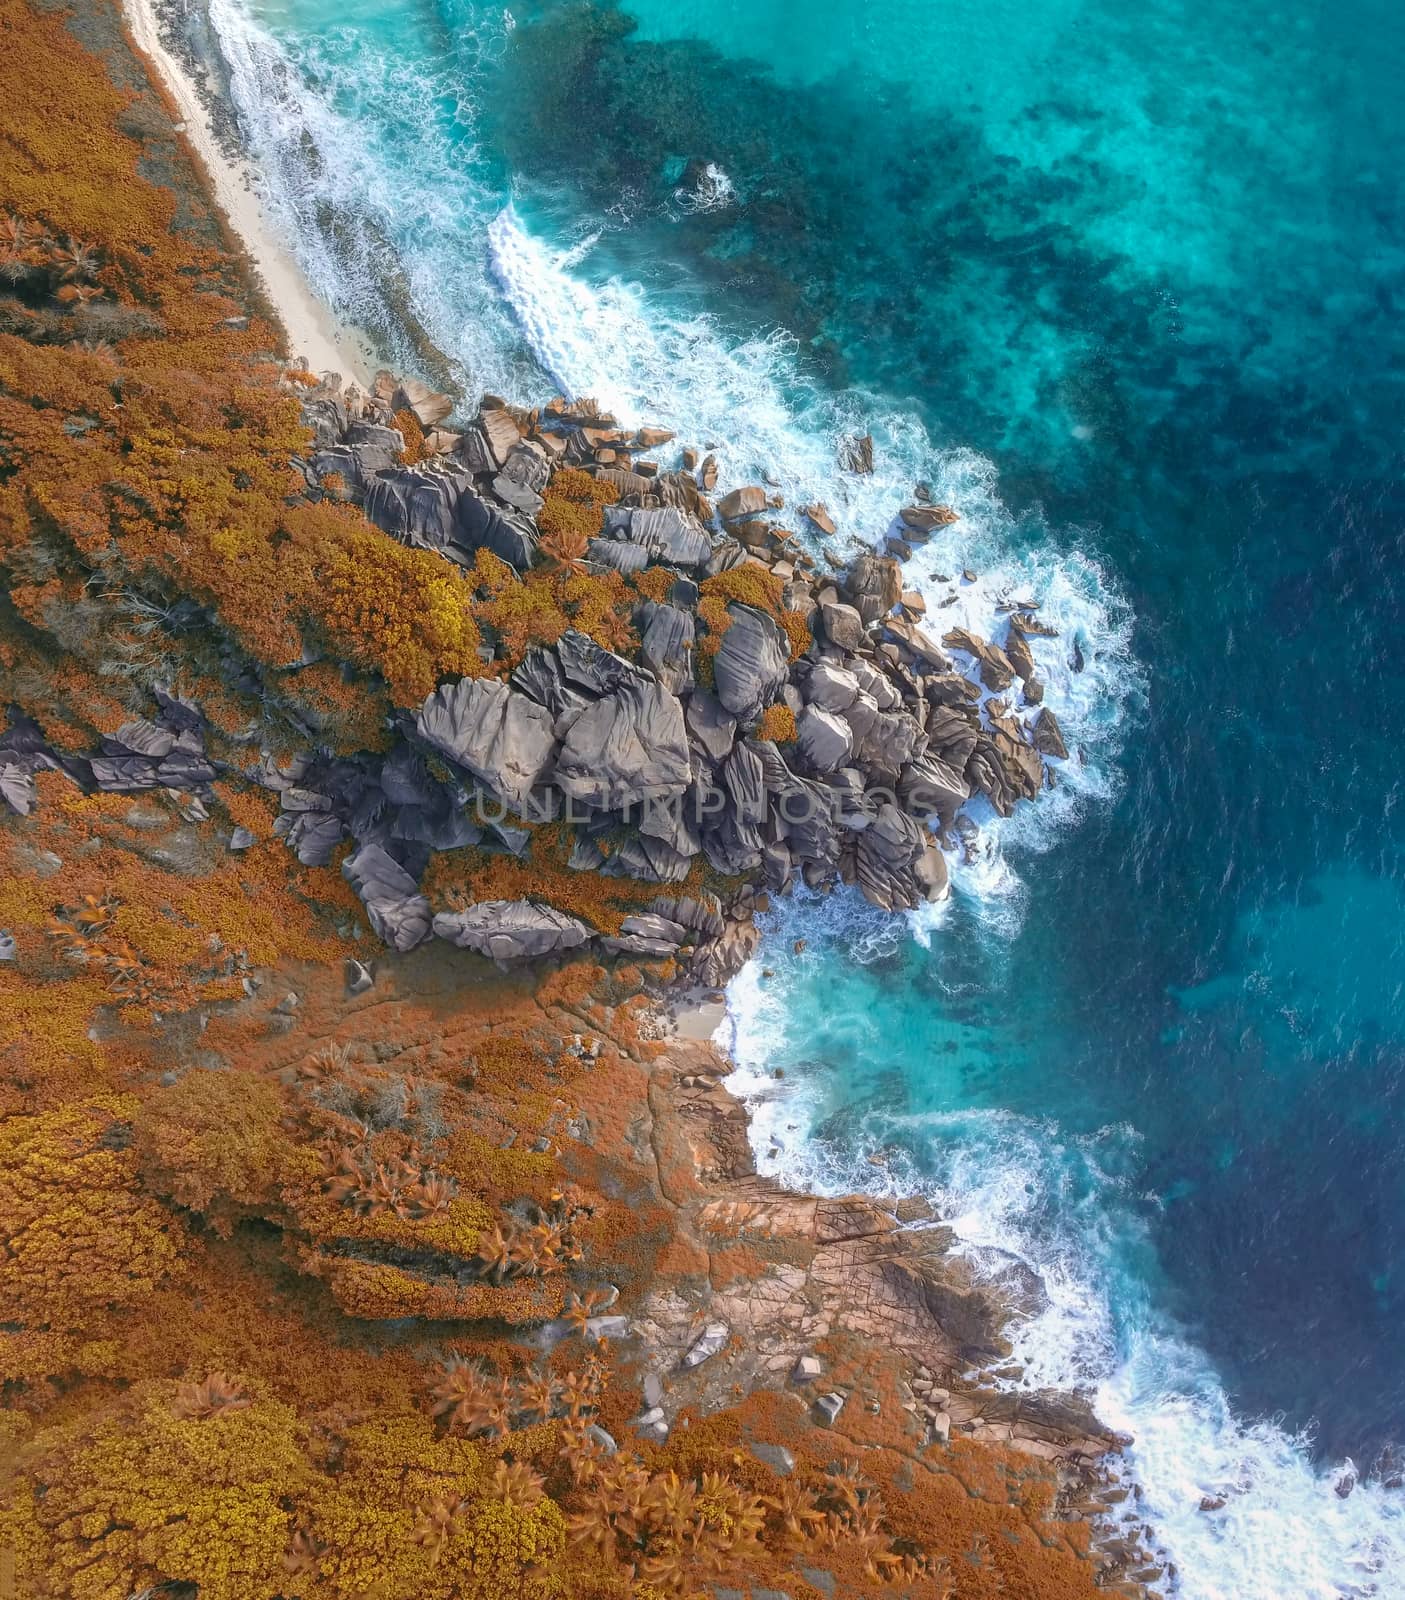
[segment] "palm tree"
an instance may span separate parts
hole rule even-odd
[[[60,268],[60,279],[64,282],[95,277],[100,267],[95,247],[69,236],[63,246],[55,245],[52,250],[53,264]]]
[[[327,1548],[301,1528],[295,1528],[290,1538],[289,1546],[283,1557],[283,1568],[292,1575],[316,1573],[322,1555]]]
[[[572,1418],[580,1418],[596,1410],[598,1397],[597,1385],[573,1370],[567,1374],[561,1386],[561,1403],[566,1415]]]
[[[204,1420],[214,1417],[225,1411],[246,1408],[252,1404],[251,1398],[243,1391],[223,1372],[215,1371],[199,1382],[187,1382],[178,1389],[172,1408],[177,1416],[185,1419]]]
[[[559,1396],[559,1387],[555,1379],[547,1371],[535,1370],[518,1384],[516,1392],[517,1409],[524,1417],[546,1422],[554,1413]]]
[[[400,1211],[401,1215],[409,1220],[423,1220],[446,1211],[457,1194],[457,1183],[453,1178],[434,1173],[425,1173],[417,1182],[405,1191]]]
[[[466,1504],[463,1499],[451,1500],[443,1496],[434,1498],[421,1512],[411,1536],[414,1543],[430,1549],[432,1562],[437,1562],[452,1531],[454,1523]]]
[[[490,1492],[495,1498],[524,1510],[530,1510],[544,1499],[544,1479],[524,1462],[508,1463],[500,1459],[495,1465]]]
[[[516,1264],[516,1248],[514,1235],[504,1231],[500,1224],[495,1223],[490,1231],[481,1238],[475,1251],[475,1256],[483,1265],[484,1274],[495,1283],[501,1283]]]

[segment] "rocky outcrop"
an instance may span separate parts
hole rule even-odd
[[[775,622],[763,612],[736,602],[727,607],[730,620],[713,663],[717,695],[723,707],[744,722],[754,720],[776,697],[788,679],[788,648]]]
[[[390,947],[403,953],[423,942],[430,934],[431,914],[428,899],[419,892],[415,879],[381,846],[369,843],[345,860],[343,874],[365,906],[374,931]]]
[[[660,682],[650,680],[643,682],[625,682],[581,712],[570,724],[555,763],[552,780],[566,795],[600,810],[616,811],[647,802],[681,798],[692,776],[682,705]]]
[[[580,921],[552,907],[525,900],[513,901],[497,900],[476,903],[459,911],[440,913],[433,917],[433,933],[441,939],[499,962],[539,958],[580,948],[591,940],[593,931]]]
[[[425,701],[414,723],[421,740],[480,780],[498,798],[519,812],[550,766],[555,748],[554,718],[526,695],[496,679],[463,679],[434,691]]]
[[[677,469],[637,457],[668,442],[658,430],[625,430],[587,401],[526,412],[490,399],[465,421],[451,421],[442,394],[384,374],[369,394],[331,384],[301,396],[313,443],[302,467],[313,490],[357,501],[383,531],[470,571],[485,548],[523,574],[541,559],[534,517],[557,466],[589,473],[616,493],[582,567],[643,574],[633,615],[638,657],[625,659],[574,627],[504,669],[491,623],[483,626],[482,675],[440,684],[412,716],[399,715],[385,754],[344,759],[310,753],[282,770],[265,761],[249,775],[280,795],[276,831],[306,866],[325,867],[351,842],[347,871],[377,932],[402,949],[428,934],[418,887],[434,853],[468,846],[523,856],[539,823],[561,824],[570,869],[665,886],[682,883],[697,866],[776,891],[848,881],[881,908],[908,908],[947,890],[938,841],[949,847],[962,806],[979,794],[1003,815],[1041,791],[1048,761],[1068,759],[1061,729],[1041,699],[1030,640],[1048,635],[1029,601],[1012,608],[1004,648],[956,627],[939,644],[923,630],[896,558],[872,552],[822,566],[779,519],[780,497],[757,484],[734,488],[712,509],[717,463],[686,450]],[[117,793],[169,788],[199,803],[218,773],[205,753],[200,709],[159,694],[156,714],[126,723],[89,757],[61,759],[78,782]],[[722,983],[754,947],[747,892],[737,892],[705,932],[680,919],[685,938],[654,923],[607,930],[606,954],[682,954],[691,977]],[[0,799],[17,811],[34,805],[34,772],[60,763],[34,729],[15,728],[0,743]],[[441,936],[500,951],[536,948],[520,929],[443,921]],[[952,514],[921,500],[901,510],[899,528],[918,542]],[[853,471],[871,464],[871,440],[843,444]],[[413,465],[404,461],[410,414],[420,431]],[[812,530],[835,525],[822,506],[805,513]],[[1020,678],[1022,705],[1003,697]],[[736,573],[719,595],[707,582]]]

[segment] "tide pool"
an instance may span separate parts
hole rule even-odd
[[[1136,1442],[1128,1457],[1149,1519],[1194,1600],[1405,1595],[1405,1537],[1392,1447],[1405,1436],[1405,1018],[1400,796],[1405,256],[1405,16],[1372,0],[1328,8],[1209,0],[869,6],[854,0],[515,5],[209,0],[233,101],[275,207],[317,290],[404,365],[532,402],[566,389],[718,449],[729,484],[770,471],[790,504],[824,499],[844,531],[875,540],[918,480],[964,513],[910,564],[938,624],[992,628],[1003,599],[1032,594],[1061,636],[1038,644],[1040,669],[1073,751],[1057,789],[1006,823],[984,815],[943,910],[894,925],[845,896],[777,907],[758,964],[733,987],[733,1041],[762,1169],[821,1187],[923,1188],[993,1272],[1020,1258],[1041,1271],[1048,1303],[1015,1337],[1027,1382],[1079,1383]],[[836,437],[872,430],[878,470],[858,479],[837,470]],[[1334,1492],[1349,1459],[1361,1481],[1346,1499]]]

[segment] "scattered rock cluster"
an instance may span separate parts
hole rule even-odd
[[[759,485],[740,486],[713,503],[718,463],[687,448],[673,471],[652,459],[673,437],[662,429],[625,430],[588,401],[523,412],[489,396],[467,426],[447,429],[448,399],[383,373],[371,395],[330,382],[303,402],[317,445],[303,465],[310,487],[360,501],[370,519],[391,535],[468,568],[485,547],[522,574],[542,557],[536,518],[556,466],[585,469],[619,493],[582,562],[587,571],[667,569],[668,599],[640,602],[640,659],[624,660],[576,631],[528,654],[507,679],[464,679],[433,691],[383,762],[326,763],[266,778],[282,789],[289,839],[304,860],[323,860],[349,834],[359,847],[345,867],[380,935],[401,950],[433,935],[505,960],[578,948],[598,935],[577,918],[532,902],[489,902],[433,918],[415,886],[428,852],[468,844],[518,852],[528,839],[521,820],[568,819],[576,831],[572,867],[664,884],[681,882],[699,855],[718,873],[784,891],[798,878],[812,887],[854,882],[876,906],[903,910],[946,893],[942,848],[963,804],[981,794],[1003,815],[1051,780],[1045,761],[1068,755],[1052,711],[1027,716],[1043,699],[1028,638],[1048,631],[1029,609],[1012,614],[1004,647],[954,629],[939,644],[921,628],[922,597],[904,590],[898,558],[868,553],[829,573],[774,518],[780,497]],[[659,956],[690,947],[705,983],[725,977],[723,907],[666,897],[605,942],[612,950]],[[704,688],[697,669],[699,585],[708,577],[750,566],[782,584],[784,608],[809,625],[810,645],[793,660],[787,631],[768,610],[734,600]],[[904,542],[921,542],[956,514],[927,501],[900,511]],[[794,738],[763,738],[762,716],[779,705],[793,717]],[[405,413],[421,426],[426,460],[403,466]],[[852,471],[871,467],[871,441],[850,450]],[[820,530],[834,528],[823,505],[804,510]],[[1018,679],[1025,708],[1008,697]]]

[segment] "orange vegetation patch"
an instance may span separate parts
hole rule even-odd
[[[535,828],[523,857],[468,847],[436,854],[425,871],[421,886],[436,912],[486,900],[525,899],[546,902],[578,918],[603,933],[617,933],[625,916],[648,907],[661,895],[697,895],[709,889],[713,878],[702,857],[696,858],[686,879],[679,884],[657,885],[626,877],[607,877],[595,872],[576,871],[567,866],[573,843],[570,831],[565,825],[549,824]]]

